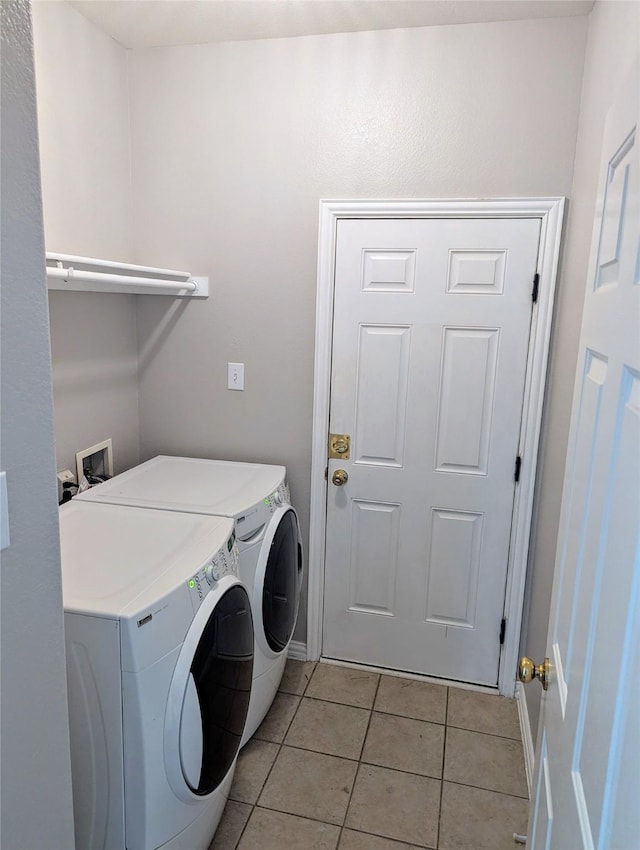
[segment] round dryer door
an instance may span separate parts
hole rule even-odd
[[[205,598],[188,634],[175,670],[169,701],[171,719],[166,729],[168,762],[171,784],[184,798],[184,792],[202,796],[213,792],[226,776],[238,753],[248,711],[253,669],[253,629],[249,598],[244,586],[236,580],[226,576],[219,584],[230,581],[233,585],[221,595],[212,590]]]
[[[302,549],[297,515],[291,506],[279,509],[274,515],[264,540],[259,565],[256,573],[262,580],[262,628],[269,648],[276,653],[282,652],[287,646],[292,636],[297,616],[302,574]]]

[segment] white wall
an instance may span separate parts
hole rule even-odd
[[[0,554],[0,624],[2,709],[0,738],[2,847],[8,850],[70,850],[74,846],[58,523],[55,486],[51,384],[41,196],[29,3],[24,1],[1,3],[2,196],[1,203],[1,377],[2,419],[0,465],[7,475],[11,545]]]
[[[213,295],[206,302],[175,305],[156,299],[138,300],[141,459],[161,451],[285,463],[306,536],[308,526],[318,212],[319,198],[418,198],[570,194],[587,21],[583,18],[560,19],[386,31],[132,51],[130,66],[134,213],[137,257],[209,275]],[[246,362],[246,392],[226,391],[226,361]],[[560,485],[562,471],[556,468],[544,482],[552,491]],[[303,639],[305,623],[301,622],[295,636]]]
[[[36,0],[33,10],[46,250],[116,260],[133,261],[133,240],[127,51],[65,2]],[[75,452],[112,436],[116,471],[124,470],[138,462],[137,346],[134,296],[52,292],[50,299],[57,468],[75,468]]]
[[[544,658],[547,632],[570,413],[573,393],[578,343],[590,248],[605,117],[617,87],[627,74],[638,51],[640,27],[640,5],[636,2],[607,2],[596,3],[590,16],[574,173],[565,239],[564,260],[556,312],[556,329],[550,367],[550,376],[538,500],[538,519],[532,546],[528,594],[528,628],[521,648],[538,663]],[[532,686],[525,690],[534,736],[538,725],[540,690]]]

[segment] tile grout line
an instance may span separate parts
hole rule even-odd
[[[366,741],[369,731],[376,701],[382,678],[382,674],[378,674],[378,680],[369,711],[369,716],[366,730],[363,739],[357,764],[356,771],[347,803],[343,820],[338,837],[338,841],[335,850],[339,850],[343,834],[345,827],[349,809],[362,762],[361,761]]]
[[[445,696],[444,733],[441,766],[440,789],[439,803],[436,830],[436,847],[438,848],[440,844],[440,840],[442,809],[443,794],[446,751],[448,728],[448,715],[449,693],[450,689],[447,685]]]
[[[374,707],[371,710],[378,714],[426,723],[437,726],[445,726],[447,723],[431,719],[428,720],[418,716],[406,714],[402,714],[392,711]],[[333,705],[337,705],[364,710],[368,710],[365,707],[321,697],[305,696],[305,699],[315,702],[324,702]],[[499,735],[492,735],[505,740],[519,740]],[[463,728],[464,727],[453,727],[462,729],[462,731],[477,731]],[[478,733],[481,734],[492,734],[490,733]]]
[[[257,794],[255,802],[251,806],[251,810],[234,846],[233,850],[237,850],[255,810],[258,806],[258,801],[266,785],[284,744],[284,741],[291,725],[302,703],[302,700],[317,666],[317,661],[312,672],[303,689],[301,694],[292,694],[299,697],[299,701],[295,711],[292,716],[290,721],[285,730],[281,742],[264,742],[267,743],[275,743],[278,747],[277,752],[261,786]],[[288,693],[288,692],[277,690],[276,696],[280,693]],[[258,741],[263,739],[254,739]]]
[[[499,734],[461,726],[451,723],[452,724],[447,723],[446,725],[451,728],[461,731],[479,735],[483,735],[505,741],[510,741],[518,743],[522,743],[522,739]]]
[[[425,773],[421,773],[414,770],[405,769],[391,766],[382,763],[363,761],[361,757],[358,759],[317,750],[313,750],[303,746],[288,744],[284,744],[287,748],[298,752],[319,755],[323,755],[327,757],[361,765],[368,767],[382,769],[394,773],[400,773],[404,775],[439,781],[442,776]],[[369,725],[366,729],[368,733]],[[458,784],[466,784],[464,783],[455,783]]]
[[[287,725],[284,731],[280,742],[275,742],[278,746],[278,750],[270,768],[257,796],[255,806],[257,806],[260,797],[265,787],[277,760],[285,744],[286,737],[301,705],[307,688],[312,677],[310,676],[301,693],[293,695],[299,698],[298,704]],[[286,693],[288,692],[279,691],[276,693]]]
[[[515,800],[521,800],[528,801],[528,796],[521,796],[507,792],[485,787],[484,786],[474,785],[458,781],[447,779],[446,781],[448,784],[457,785],[464,788],[474,789],[479,791],[483,791],[490,794],[495,794]]]

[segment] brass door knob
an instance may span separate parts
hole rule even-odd
[[[521,682],[525,684],[530,683],[535,677],[539,680],[544,690],[548,690],[549,684],[551,665],[549,659],[545,658],[542,665],[536,666],[530,658],[525,656],[520,659],[518,667],[518,677]]]
[[[341,486],[345,484],[348,480],[348,473],[343,469],[338,469],[333,472],[332,478],[332,483],[336,486]]]

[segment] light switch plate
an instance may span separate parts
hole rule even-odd
[[[0,551],[5,549],[10,546],[8,508],[8,499],[6,481],[6,474],[4,471],[0,473]]]
[[[244,390],[244,363],[228,363],[228,390],[238,390],[240,391]]]

